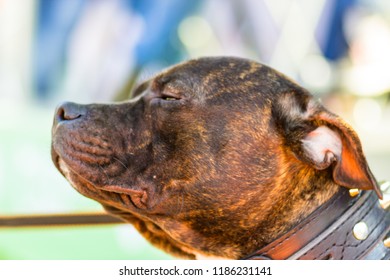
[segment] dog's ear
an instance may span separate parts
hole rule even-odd
[[[382,198],[382,194],[378,185],[368,165],[365,157],[363,153],[360,141],[356,133],[351,127],[338,117],[326,111],[315,115],[313,119],[314,122],[321,125],[305,135],[301,141],[302,145],[302,150],[305,159],[311,162],[316,169],[322,169],[327,168],[332,165],[333,171],[333,179],[338,184],[350,188],[356,188],[366,190],[373,190],[377,193],[378,197]]]
[[[349,188],[354,188],[366,190],[374,190],[380,199],[382,194],[378,185],[368,165],[365,157],[363,153],[360,141],[355,131],[339,117],[331,113],[313,99],[307,92],[299,93],[296,92],[284,95],[277,103],[278,104],[273,110],[283,110],[283,113],[276,113],[280,122],[285,135],[286,143],[294,153],[297,158],[319,170],[328,168],[332,168],[333,176],[333,180],[339,185]]]

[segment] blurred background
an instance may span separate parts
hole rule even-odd
[[[359,135],[372,170],[378,180],[390,179],[390,0],[197,0],[193,1],[165,0],[0,0],[0,216],[60,213],[102,212],[99,204],[76,193],[55,169],[50,159],[50,143],[52,118],[56,104],[67,99],[82,103],[122,100],[128,96],[133,85],[174,63],[199,56],[232,55],[255,59],[286,74],[308,89],[332,111],[340,115],[355,128]],[[147,244],[130,225],[18,228],[0,227],[0,259],[171,259],[167,255]]]

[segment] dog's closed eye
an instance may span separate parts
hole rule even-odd
[[[162,99],[166,101],[176,101],[181,99],[180,97],[171,95],[172,94],[162,94],[161,96],[161,100]]]
[[[183,103],[179,101],[183,101],[182,96],[177,93],[172,93],[169,91],[158,92],[152,99],[151,97],[150,101],[152,106],[156,106],[166,108],[177,107],[175,106]]]

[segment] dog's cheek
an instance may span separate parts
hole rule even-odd
[[[183,123],[175,124],[164,124],[164,130],[155,133],[153,139],[153,153],[156,164],[160,164],[159,168],[166,174],[163,177],[181,180],[188,180],[202,171],[207,175],[206,169],[210,168],[210,160],[214,157],[209,148],[213,146],[209,143],[208,135],[203,125],[198,122],[190,124]]]

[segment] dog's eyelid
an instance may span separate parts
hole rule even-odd
[[[182,93],[178,91],[173,91],[168,89],[164,89],[161,93],[160,97],[162,98],[160,99],[171,101],[178,100],[182,99]]]
[[[179,100],[182,98],[178,97],[175,96],[162,94],[161,97],[161,99],[168,101],[174,101]]]

